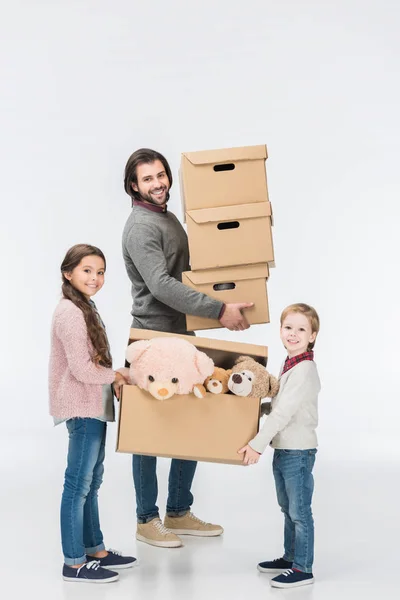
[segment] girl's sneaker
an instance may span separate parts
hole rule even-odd
[[[302,586],[314,583],[314,578],[312,573],[307,573],[299,571],[295,569],[288,569],[278,576],[274,578],[270,581],[270,586],[278,588],[286,588]]]
[[[132,567],[136,565],[137,561],[135,557],[128,556],[124,556],[119,552],[109,548],[107,557],[99,558],[92,557],[88,555],[87,560],[91,561],[95,560],[98,561],[101,567],[109,569],[123,569]]]
[[[78,568],[74,568],[64,564],[62,573],[64,581],[96,583],[107,583],[119,580],[119,574],[108,569],[102,568],[97,560],[91,560]]]
[[[278,558],[271,561],[262,562],[257,565],[257,569],[261,572],[270,573],[280,573],[283,571],[291,568],[293,563],[286,560],[282,558]]]

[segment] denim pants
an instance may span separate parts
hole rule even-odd
[[[156,469],[157,461],[157,457],[138,455],[132,455],[132,466],[133,476],[136,494],[136,513],[138,523],[146,523],[159,516],[159,510],[157,504],[158,487]],[[166,511],[168,516],[181,516],[188,512],[193,502],[193,496],[191,492],[191,487],[197,465],[195,461],[172,459],[169,475],[168,494]]]
[[[312,573],[314,554],[314,524],[311,507],[314,484],[312,472],[315,461],[316,449],[302,450],[290,450],[274,449],[273,467],[278,503],[284,515],[284,559],[293,563],[293,567],[303,572]]]
[[[107,423],[91,418],[75,418],[67,420],[66,424],[69,434],[69,442],[67,463],[60,511],[62,547],[65,565],[77,565],[86,561],[86,554],[93,554],[104,549],[103,536],[100,528],[98,508],[98,491],[102,482],[104,466],[106,431]]]

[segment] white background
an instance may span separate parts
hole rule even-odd
[[[365,521],[381,533],[382,505],[388,518],[397,501],[395,476],[400,456],[398,440],[400,407],[398,387],[399,337],[397,296],[399,210],[399,4],[393,0],[279,0],[224,0],[135,2],[126,0],[1,1],[1,102],[0,123],[2,378],[1,491],[8,546],[20,549],[29,541],[42,569],[60,565],[57,516],[65,460],[66,438],[64,427],[54,429],[48,413],[47,376],[50,320],[60,294],[59,266],[67,249],[78,241],[100,246],[107,257],[106,285],[95,299],[108,329],[116,365],[122,364],[131,317],[130,287],[121,257],[121,233],[130,210],[130,201],[123,189],[124,163],[134,150],[144,146],[157,149],[169,159],[175,179],[169,207],[181,218],[177,171],[182,151],[268,143],[267,174],[275,219],[274,236],[276,264],[269,281],[271,323],[240,334],[215,329],[210,337],[269,345],[269,370],[276,373],[284,356],[279,337],[279,314],[287,304],[298,301],[314,304],[321,317],[321,332],[316,345],[316,358],[323,387],[320,397],[320,449],[316,466],[320,531],[331,526],[319,564],[326,581],[343,555],[343,545],[358,540],[351,553],[360,561],[370,541],[371,561],[378,557],[361,521],[357,536],[349,533],[365,509]],[[203,518],[222,520],[230,531],[250,531],[261,551],[250,560],[250,582],[256,561],[268,558],[260,552],[280,552],[280,518],[276,508],[267,451],[259,466],[252,470],[200,464],[195,484],[197,510]],[[115,427],[110,427],[107,473],[102,496],[107,534],[114,527],[130,552],[134,533],[134,501],[128,456],[114,454]],[[277,546],[265,546],[270,535],[260,517],[271,512],[277,522]],[[164,505],[168,461],[160,461],[160,507]],[[387,524],[389,536],[396,538],[397,521]],[[108,510],[118,504],[118,526]],[[349,539],[339,540],[339,521]],[[387,543],[382,540],[382,551],[390,554]]]

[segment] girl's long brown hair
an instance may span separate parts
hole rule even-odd
[[[63,297],[74,303],[83,313],[89,337],[94,349],[94,354],[91,358],[95,364],[111,368],[112,362],[107,337],[105,331],[100,322],[96,313],[89,303],[85,296],[75,288],[65,276],[65,273],[73,272],[73,269],[79,265],[82,259],[88,256],[99,256],[104,262],[104,270],[106,267],[106,260],[104,255],[99,248],[85,244],[78,244],[69,249],[61,265],[62,283],[62,291]]]

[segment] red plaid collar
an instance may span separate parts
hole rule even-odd
[[[281,376],[286,372],[292,368],[299,363],[305,360],[313,361],[314,357],[314,355],[313,351],[307,351],[297,356],[291,358],[288,356],[285,361]]]

